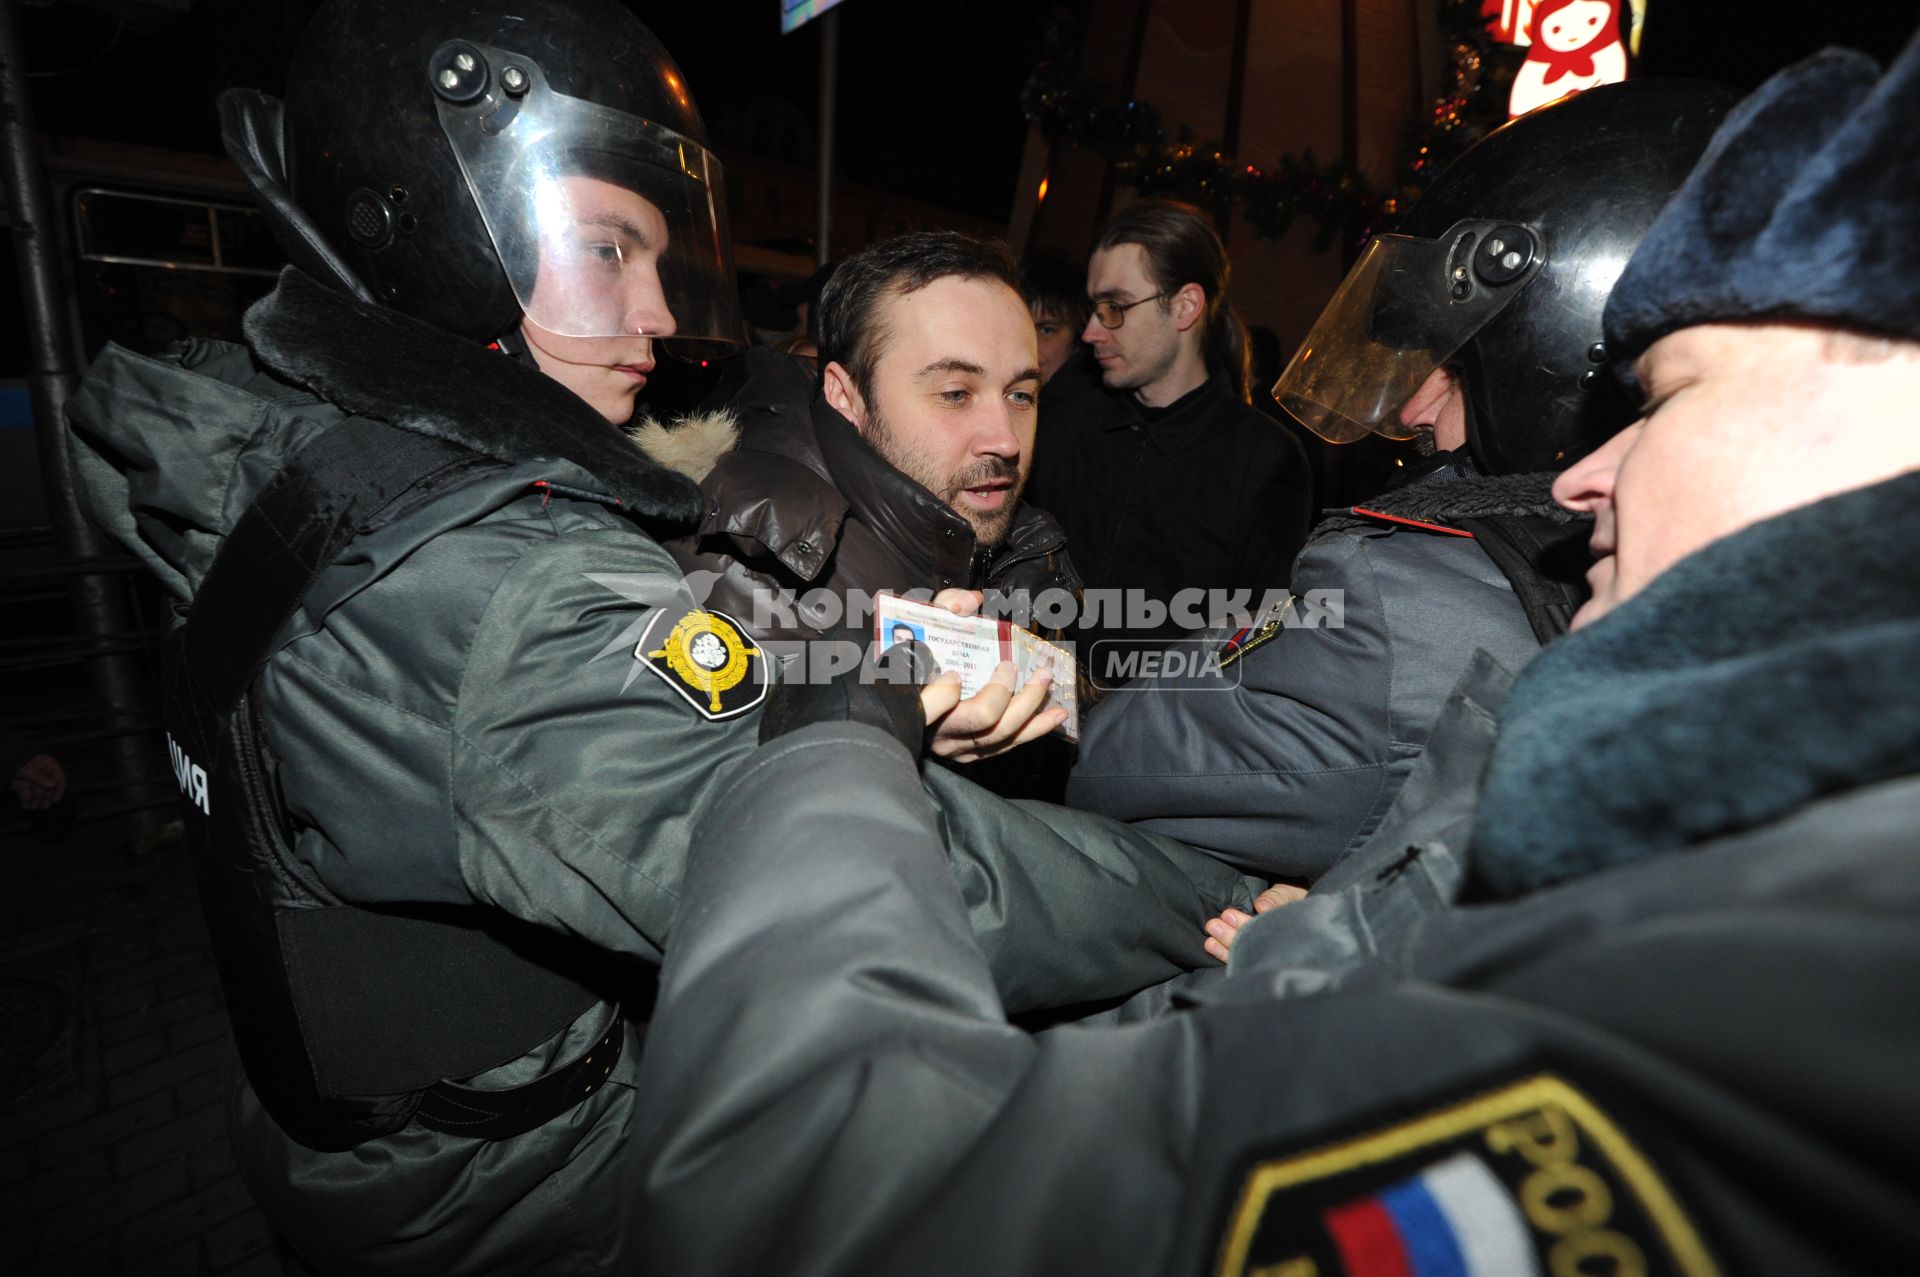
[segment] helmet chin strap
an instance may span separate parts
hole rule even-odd
[[[530,367],[538,369],[524,336],[517,326],[497,337],[488,345],[492,348]]]
[[[1398,490],[1437,475],[1444,475],[1451,479],[1464,479],[1480,477],[1482,473],[1465,448],[1448,451],[1436,451],[1411,465],[1396,471],[1388,490]]]
[[[319,231],[293,198],[287,182],[284,146],[284,107],[281,101],[257,90],[227,89],[217,99],[223,145],[257,197],[258,206],[275,239],[291,263],[318,281],[371,304],[378,304],[374,294]]]
[[[1488,462],[1486,442],[1481,436],[1485,428],[1475,407],[1475,392],[1468,372],[1463,368],[1458,370],[1465,430],[1466,445],[1457,450],[1480,474],[1495,474],[1494,467]]]

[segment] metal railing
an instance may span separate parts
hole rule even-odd
[[[156,698],[161,629],[124,587],[145,568],[130,556],[103,554],[65,560],[56,554],[53,530],[45,527],[0,532],[0,616],[36,618],[37,625],[12,625],[0,638],[0,675],[14,691],[0,707],[0,722],[36,750],[60,758],[70,777],[62,804],[71,804],[62,823],[89,824],[135,816],[152,825],[178,804],[177,787],[159,764],[161,727]],[[118,596],[116,612],[127,619],[125,627],[96,634],[83,629],[73,606],[72,584],[83,578],[110,581]],[[136,696],[116,706],[104,703],[89,667],[105,659],[123,663]],[[27,828],[30,822],[0,802],[0,835]],[[126,757],[150,760],[147,766],[129,773],[121,764]],[[75,767],[75,759],[98,760],[100,767]],[[35,681],[45,684],[40,695],[29,694]],[[63,670],[72,671],[72,677],[48,679]]]
[[[124,801],[88,815],[143,813],[170,801],[160,782],[157,745],[139,724],[151,718],[153,629],[130,620],[125,575],[134,565],[111,552],[104,538],[82,517],[64,423],[66,405],[77,384],[79,363],[69,310],[60,243],[26,81],[17,0],[0,0],[0,187],[4,187],[31,361],[28,383],[51,528],[44,532],[59,554],[18,558],[16,576],[6,574],[17,558],[9,553],[0,564],[0,582],[16,579],[33,583],[26,593],[44,600],[47,585],[57,582],[66,588],[68,626],[50,635],[0,648],[0,671],[15,676],[77,665],[84,674],[85,697],[98,711],[94,726],[112,762],[106,770]],[[32,548],[32,533],[8,540],[13,549]]]

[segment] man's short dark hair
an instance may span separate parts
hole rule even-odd
[[[911,232],[879,241],[842,262],[822,294],[818,306],[820,367],[836,361],[846,368],[863,398],[871,399],[870,379],[887,338],[879,304],[891,296],[906,296],[946,277],[997,280],[1018,294],[1020,275],[1006,243],[950,231]]]
[[[1056,248],[1036,250],[1021,265],[1021,292],[1029,307],[1060,322],[1076,334],[1086,327],[1090,314],[1086,293],[1086,270],[1063,251]]]

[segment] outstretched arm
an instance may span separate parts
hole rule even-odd
[[[899,1231],[911,1222],[917,1248],[938,1247],[943,1183],[978,1160],[1017,1155],[1029,1174],[1078,1166],[1113,1182],[1144,1211],[1180,1192],[1165,1150],[1181,1105],[1141,1103],[1140,1077],[1175,1078],[1198,1057],[1173,1023],[1134,1035],[1057,1034],[1045,1044],[1009,1026],[943,854],[933,812],[908,753],[872,727],[830,723],[801,729],[761,749],[720,794],[700,825],[639,1086],[647,1114],[636,1134],[649,1178],[641,1200],[655,1269],[680,1273],[878,1271],[901,1262]],[[1053,1142],[1031,1112],[1070,1105],[1097,1119],[1102,1138]],[[1081,1245],[1070,1228],[1058,1229],[1062,1248]],[[970,1249],[988,1240],[954,1236],[951,1244]]]

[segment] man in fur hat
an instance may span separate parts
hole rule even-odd
[[[1910,1172],[1920,1060],[1920,875],[1913,828],[1920,805],[1920,658],[1920,254],[1910,215],[1920,191],[1920,41],[1883,78],[1865,57],[1832,51],[1780,74],[1735,110],[1621,276],[1606,313],[1607,350],[1645,395],[1642,419],[1558,480],[1558,499],[1595,516],[1593,594],[1571,632],[1514,678],[1483,657],[1467,673],[1382,831],[1304,901],[1245,922],[1233,939],[1231,974],[1190,1009],[1145,1025],[1025,1036],[1008,1026],[966,927],[914,770],[915,731],[887,731],[884,704],[819,701],[753,758],[701,828],[686,885],[687,928],[666,962],[638,1128],[652,1155],[643,1208],[656,1266],[683,1274],[755,1271],[1365,1273],[1810,1273],[1890,1271],[1920,1252],[1920,1193]],[[823,851],[798,864],[787,849],[797,836]]]

